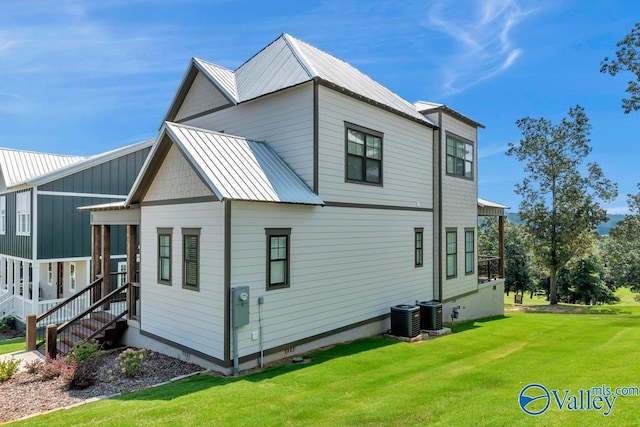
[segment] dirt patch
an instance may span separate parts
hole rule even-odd
[[[15,329],[8,329],[4,331],[0,331],[0,341],[2,341],[17,338],[24,337],[24,333],[22,331]]]
[[[591,308],[587,307],[576,306],[560,304],[554,305],[505,305],[505,312],[529,312],[552,313],[578,314],[591,312]]]

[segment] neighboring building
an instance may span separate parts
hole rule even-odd
[[[90,157],[73,157],[0,148],[0,315],[13,315],[23,323],[27,314],[40,314],[87,286],[90,280],[91,241],[89,213],[78,211],[79,206],[117,200],[124,200],[144,162],[153,142],[150,140]],[[112,272],[120,271],[126,256],[124,241],[124,230],[117,230],[112,237]]]
[[[195,58],[191,61],[151,152],[126,201],[91,208],[93,226],[130,225],[130,236],[139,235],[139,253],[128,253],[130,262],[140,256],[140,295],[124,341],[195,360],[227,373],[235,361],[249,368],[259,362],[297,354],[322,345],[377,334],[388,330],[390,306],[434,299],[444,302],[447,309],[460,305],[461,318],[502,313],[502,281],[478,285],[477,256],[477,128],[482,125],[445,106],[422,102],[411,104],[350,65],[285,33],[234,71]],[[249,313],[232,324],[232,306]]]

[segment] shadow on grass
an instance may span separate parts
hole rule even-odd
[[[325,349],[321,349],[305,355],[305,362],[293,363],[288,360],[252,373],[248,373],[237,377],[227,377],[215,374],[203,374],[160,387],[156,387],[114,398],[114,400],[127,401],[143,401],[162,400],[169,401],[187,395],[215,387],[225,386],[239,382],[252,382],[256,383],[317,365],[332,360],[357,354],[363,352],[377,349],[401,343],[398,341],[380,337],[375,337],[336,345]]]
[[[593,314],[616,315],[640,315],[637,309],[632,311],[629,307],[622,306],[620,307],[610,306],[572,305],[560,303],[556,305],[532,305],[510,306],[506,309],[511,312],[541,313],[552,314]]]
[[[508,318],[508,316],[502,315],[487,318],[472,320],[455,324],[451,324],[447,325],[454,333],[458,333],[480,328],[485,324],[491,322]]]

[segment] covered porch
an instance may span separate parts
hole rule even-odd
[[[509,206],[502,205],[494,202],[478,198],[478,217],[498,217],[497,253],[478,253],[478,283],[484,283],[497,280],[503,280],[505,277],[505,264],[504,245],[505,239],[504,235],[505,213],[505,209],[509,209]]]

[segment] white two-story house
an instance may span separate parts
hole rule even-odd
[[[285,33],[233,71],[193,58],[163,121],[160,133],[126,201],[90,208],[94,228],[119,224],[133,225],[139,237],[139,263],[139,298],[125,337],[126,343],[151,347],[179,357],[187,357],[226,372],[235,363],[247,367],[328,344],[387,331],[391,306],[429,300],[442,301],[446,311],[455,304],[465,316],[502,314],[502,287],[477,285],[477,130],[482,125],[441,104],[408,102],[347,63]],[[246,310],[246,317],[235,318],[235,310]]]

